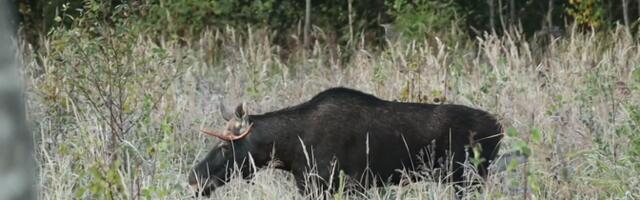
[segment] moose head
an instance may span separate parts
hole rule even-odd
[[[220,110],[222,116],[227,122],[225,127],[221,132],[203,130],[202,132],[206,134],[220,139],[221,140],[207,155],[207,156],[192,169],[189,175],[189,183],[200,194],[208,196],[212,191],[229,181],[231,174],[234,169],[239,169],[244,177],[248,176],[250,171],[248,167],[247,160],[253,145],[245,140],[252,132],[252,124],[246,111],[246,104],[242,103],[236,107],[234,114],[227,112],[221,103]]]

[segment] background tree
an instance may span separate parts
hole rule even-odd
[[[307,0],[172,0],[129,0],[109,1],[87,0],[55,0],[49,1],[27,0],[14,0],[20,17],[23,33],[27,40],[38,48],[37,38],[49,32],[51,28],[68,28],[74,25],[73,21],[82,20],[81,26],[92,26],[105,23],[108,25],[125,24],[130,31],[157,38],[168,37],[175,39],[190,40],[196,39],[207,29],[224,29],[228,26],[243,29],[248,26],[269,30],[275,43],[282,46],[285,50],[297,45],[304,46],[306,37],[311,45],[318,37],[314,31],[321,30],[322,40],[343,46],[354,39],[364,35],[366,41],[372,45],[384,45],[384,26],[391,25],[400,33],[410,39],[421,37],[439,37],[458,29],[464,30],[459,36],[467,36],[471,38],[493,30],[498,34],[515,26],[526,36],[533,36],[538,32],[552,29],[560,31],[566,30],[566,25],[577,24],[585,30],[615,27],[616,22],[635,28],[634,21],[640,12],[640,2],[625,0],[487,0],[379,0],[363,1],[319,0],[310,2],[310,9],[313,15],[306,24]],[[449,37],[454,40],[462,39],[457,37]],[[310,35],[303,36],[308,30]]]
[[[21,79],[19,73],[19,63],[16,58],[17,54],[17,48],[15,34],[15,25],[10,22],[13,13],[9,7],[8,1],[0,1],[0,46],[4,47],[0,49],[0,199],[35,199],[33,184],[35,176],[33,165],[34,163],[32,137],[26,128],[25,115],[25,109],[20,85]]]

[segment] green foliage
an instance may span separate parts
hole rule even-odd
[[[639,67],[635,67],[637,68],[633,70],[632,74],[634,85],[633,84],[634,89],[639,90],[640,90],[640,66],[637,66]]]
[[[486,161],[482,156],[482,146],[478,145],[474,145],[472,149],[472,158],[470,158],[470,162],[474,167],[478,168],[480,165],[481,164]]]
[[[342,200],[346,199],[346,193],[345,189],[346,185],[346,177],[347,177],[343,170],[340,170],[339,173],[338,178],[339,184],[338,182],[338,187],[335,194],[333,196],[334,199],[337,200]]]
[[[607,11],[603,0],[569,0],[570,7],[567,8],[567,13],[574,19],[577,24],[592,28],[598,28],[602,26],[604,22],[604,17]]]
[[[624,130],[626,134],[621,134],[624,136],[629,137],[630,141],[630,155],[638,162],[640,162],[640,135],[638,134],[640,131],[640,105],[628,105],[628,109],[630,113],[630,120]],[[640,164],[638,166],[640,169]]]
[[[121,161],[117,160],[111,165],[107,165],[99,162],[89,168],[89,175],[91,179],[88,186],[89,190],[85,192],[90,192],[91,198],[100,199],[119,199],[126,198],[122,192],[125,186],[124,187],[118,168],[122,163]],[[81,193],[76,193],[76,195],[81,195]],[[106,168],[103,166],[109,166]]]
[[[389,13],[395,18],[394,22],[396,29],[409,39],[422,39],[426,36],[455,37],[463,32],[459,30],[464,21],[460,13],[456,4],[449,0],[443,1],[421,0],[412,1],[408,0],[394,0],[392,1],[388,1]]]
[[[531,156],[533,153],[530,146],[531,143],[535,144],[539,144],[542,142],[543,136],[541,132],[538,128],[532,128],[531,131],[530,135],[524,136],[525,137],[529,139],[520,138],[522,137],[520,132],[516,129],[512,127],[511,127],[507,129],[507,136],[513,139],[513,150],[527,157]]]
[[[160,37],[188,40],[198,38],[203,31],[209,29],[223,29],[228,26],[242,29],[250,26],[269,29],[279,44],[283,45],[298,41],[290,37],[292,33],[301,34],[299,24],[304,21],[305,1],[301,0],[177,0],[102,1],[94,0],[56,0],[42,1],[16,0],[21,23],[28,30],[25,34],[29,40],[35,43],[38,35],[44,35],[53,27],[68,27],[82,25],[86,26],[127,24],[126,28],[130,31]],[[322,38],[314,37],[342,44],[347,44],[359,36],[365,37],[367,41],[376,44],[384,44],[383,24],[393,24],[397,30],[410,39],[418,39],[431,36],[439,36],[446,41],[459,39],[465,35],[474,36],[490,29],[490,9],[487,1],[467,0],[373,0],[369,1],[319,0],[311,3],[311,24],[322,29]],[[549,8],[548,1],[528,0],[494,1],[494,28],[499,32],[516,25],[530,36],[544,29],[549,19],[554,26],[563,26],[567,21],[591,28],[609,27],[622,19],[620,1],[590,0],[555,0],[550,18],[545,15]],[[73,22],[80,19],[87,22],[83,24]],[[634,13],[632,10],[630,18],[635,19]],[[97,15],[87,15],[88,11]]]
[[[539,129],[535,128],[534,127],[531,131],[531,138],[532,142],[537,143],[543,142],[542,141],[542,136],[543,138],[542,134]]]
[[[299,18],[294,12],[296,9],[293,5],[286,3],[281,5],[279,0],[267,0],[247,1],[225,0],[206,1],[194,0],[180,0],[176,1],[164,0],[148,0],[143,3],[147,9],[142,11],[136,22],[145,28],[146,32],[177,36],[189,36],[196,35],[208,28],[216,29],[223,28],[227,26],[236,27],[242,27],[247,25],[251,25],[261,27],[272,27],[276,28],[280,26],[284,23],[291,23],[291,20]],[[279,15],[276,18],[284,21],[275,21],[275,15]]]
[[[526,156],[530,156],[532,153],[532,151],[527,142],[522,140],[516,140],[515,142],[514,140],[513,146],[514,150],[515,150]]]

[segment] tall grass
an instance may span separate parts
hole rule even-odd
[[[216,105],[220,99],[228,105],[246,101],[254,114],[269,111],[303,102],[328,87],[345,86],[363,90],[388,100],[455,103],[483,109],[495,114],[508,130],[501,151],[506,155],[526,155],[526,162],[511,162],[507,159],[501,167],[488,177],[484,190],[468,193],[467,198],[480,199],[640,199],[640,96],[640,44],[622,29],[605,33],[570,33],[560,38],[549,40],[546,46],[530,43],[517,34],[499,37],[491,35],[450,45],[436,39],[421,41],[389,41],[385,50],[368,49],[366,44],[354,45],[349,57],[341,47],[317,43],[303,56],[302,50],[285,52],[271,43],[268,32],[252,29],[247,36],[229,29],[203,33],[201,40],[191,43],[101,32],[99,37],[83,32],[56,32],[43,41],[44,47],[35,53],[25,48],[24,60],[27,77],[29,113],[37,139],[37,159],[40,171],[39,179],[40,197],[44,199],[185,199],[194,193],[187,186],[186,177],[189,170],[217,141],[199,134],[197,130],[204,128],[220,128],[223,124]],[[214,193],[212,198],[235,199],[296,199],[305,198],[298,193],[291,175],[275,169],[264,169],[248,182],[236,179]],[[339,193],[331,197],[339,199],[451,199],[452,186],[436,182],[418,182],[402,186],[388,186],[369,189],[365,194]]]

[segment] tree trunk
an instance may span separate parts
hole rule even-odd
[[[502,1],[504,0],[498,0],[498,11],[499,19],[502,30],[502,32],[507,32],[507,23],[509,22],[505,22],[503,10],[503,6]]]
[[[348,43],[351,43],[353,39],[353,21],[352,6],[353,0],[348,0],[348,14],[349,32],[349,38]]]
[[[630,24],[628,12],[628,0],[622,0],[623,16],[624,21],[624,25],[628,27]]]
[[[517,19],[516,15],[515,11],[516,12],[515,0],[510,0],[509,4],[510,22],[512,26],[514,26],[518,23],[519,19]]]
[[[35,194],[33,186],[36,175],[34,165],[32,137],[26,127],[25,105],[23,101],[23,95],[21,89],[21,77],[19,71],[20,67],[16,55],[17,48],[15,34],[16,28],[12,23],[14,9],[10,9],[10,1],[0,1],[0,48],[0,81],[0,199],[35,199]]]
[[[549,0],[548,9],[548,11],[546,17],[546,25],[549,29],[553,28],[553,14],[554,4],[554,0]]]
[[[495,13],[494,0],[487,0],[487,3],[489,7],[489,21],[490,29],[492,33],[495,33]]]
[[[306,0],[305,17],[304,28],[303,45],[305,49],[308,48],[309,42],[310,23],[310,18],[311,2],[310,0]]]

